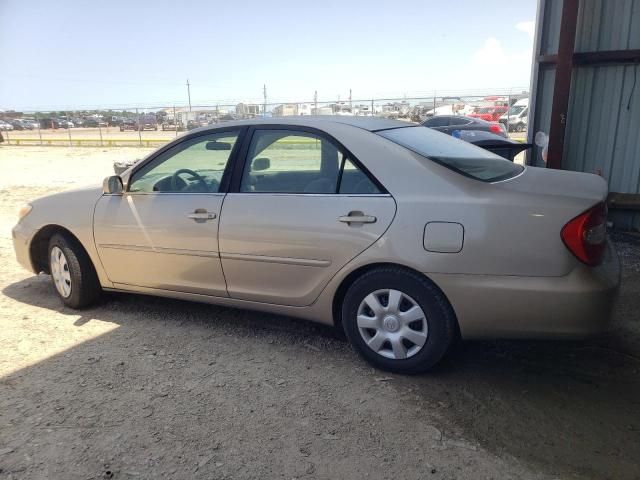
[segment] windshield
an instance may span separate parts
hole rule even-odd
[[[511,115],[516,115],[520,113],[524,110],[525,106],[523,105],[513,105],[509,110],[508,114]]]
[[[414,127],[403,127],[375,132],[379,135],[449,169],[468,177],[485,182],[493,182],[511,178],[522,172],[523,167],[481,148],[421,126]]]

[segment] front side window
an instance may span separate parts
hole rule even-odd
[[[481,148],[460,140],[454,139],[448,136],[439,134],[421,126],[396,128],[377,132],[381,136],[447,168],[463,175],[480,181],[491,182],[512,178],[522,172],[523,167]]]
[[[130,183],[129,191],[140,193],[217,193],[220,188],[220,183],[238,136],[238,131],[217,133],[200,136],[186,140],[176,145],[134,173]]]
[[[511,115],[517,115],[521,113],[525,108],[524,106],[520,105],[514,105],[509,109],[508,114]]]
[[[328,140],[316,134],[301,131],[277,129],[266,130],[255,130],[247,155],[239,192],[251,193],[333,194],[338,193],[380,193],[376,186],[363,171],[347,158],[346,154]]]

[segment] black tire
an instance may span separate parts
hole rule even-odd
[[[71,292],[66,298],[59,292],[56,286],[52,274],[52,282],[57,294],[66,306],[76,309],[82,309],[87,307],[94,303],[100,297],[102,290],[94,267],[87,253],[78,241],[68,235],[59,233],[53,235],[49,243],[47,260],[51,269],[51,252],[54,247],[58,247],[63,253],[66,258],[69,274],[70,274]]]
[[[440,361],[455,338],[458,330],[454,311],[442,292],[425,276],[413,271],[399,267],[389,266],[368,271],[355,281],[349,288],[343,300],[342,309],[342,323],[345,333],[351,344],[362,357],[376,368],[396,373],[409,374],[423,373]],[[372,350],[361,336],[356,319],[359,307],[364,298],[371,293],[382,289],[395,289],[411,297],[422,309],[427,320],[428,330],[426,342],[418,352],[406,359],[395,359],[387,358]]]

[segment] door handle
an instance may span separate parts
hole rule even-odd
[[[216,214],[211,212],[207,212],[206,209],[196,209],[194,212],[187,215],[188,218],[198,221],[202,221],[211,220],[216,218]]]
[[[349,224],[354,223],[375,223],[377,220],[376,216],[366,215],[362,212],[358,211],[352,211],[347,215],[338,217],[338,221]]]

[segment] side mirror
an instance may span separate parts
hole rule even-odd
[[[231,149],[231,144],[229,143],[213,141],[208,141],[205,146],[207,150],[222,151],[230,151]]]
[[[116,195],[121,195],[123,192],[123,184],[122,180],[120,176],[115,175],[111,176],[105,178],[103,182],[103,194]]]
[[[270,168],[270,160],[271,159],[262,157],[263,158],[256,158],[252,163],[251,170],[254,171],[262,171],[266,170]]]

